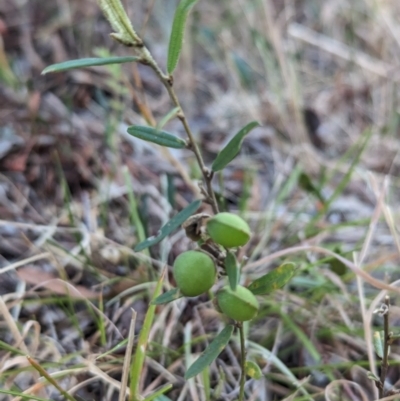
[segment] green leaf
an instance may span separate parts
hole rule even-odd
[[[380,379],[375,375],[372,372],[368,371],[367,374],[367,378],[369,378],[369,379],[378,383],[380,383]]]
[[[212,171],[216,172],[221,170],[236,157],[240,150],[243,141],[245,137],[250,131],[256,127],[261,126],[257,121],[253,121],[248,124],[239,131],[231,140],[225,147],[225,148],[221,150],[214,161],[212,165]]]
[[[195,213],[200,206],[203,200],[196,200],[190,204],[175,216],[167,223],[161,228],[157,236],[148,238],[144,241],[136,245],[137,246],[133,249],[137,252],[141,251],[147,248],[156,244],[162,240],[173,231],[186,221],[191,215]]]
[[[179,107],[175,107],[170,111],[161,119],[157,125],[156,129],[162,129],[167,123],[178,115],[181,110],[181,108]]]
[[[121,43],[127,46],[133,46],[142,44],[141,40],[135,32],[131,23],[120,0],[98,0],[98,3],[103,12],[104,15],[109,22],[112,27],[116,32],[111,33],[110,36]]]
[[[290,280],[294,273],[295,267],[293,263],[285,263],[263,276],[252,282],[248,288],[253,294],[258,295],[262,295],[269,294],[273,291],[282,287]]]
[[[373,334],[373,345],[376,353],[379,358],[382,359],[383,357],[385,344],[384,333],[383,331],[375,331]]]
[[[245,364],[245,369],[246,375],[252,378],[257,380],[261,378],[263,376],[262,372],[260,368],[255,362],[247,360]]]
[[[248,89],[250,89],[254,80],[252,71],[248,63],[236,53],[233,53],[232,57],[234,64],[237,69],[238,73],[242,86]]]
[[[25,394],[21,391],[16,391],[6,390],[0,389],[0,394],[4,394],[11,395],[16,397],[21,398],[28,401],[30,400],[41,401],[49,401],[47,397],[46,398],[42,398],[34,396],[30,394]]]
[[[195,376],[200,373],[215,360],[225,347],[228,343],[230,339],[234,329],[234,325],[228,325],[218,334],[210,344],[203,352],[200,356],[189,368],[185,374],[185,379],[187,380]]]
[[[181,0],[175,12],[169,43],[168,55],[167,66],[167,70],[170,75],[173,72],[177,65],[181,51],[183,42],[184,31],[187,17],[190,10],[198,0]]]
[[[146,397],[143,401],[150,401],[159,399],[163,394],[164,393],[171,389],[174,386],[171,384],[167,384],[163,386],[158,390],[157,390],[151,394]]]
[[[155,299],[150,303],[153,305],[159,305],[168,303],[176,300],[182,297],[182,295],[177,287],[162,294]]]
[[[320,200],[322,204],[325,204],[325,200],[320,190],[314,184],[311,179],[309,175],[304,172],[302,172],[298,178],[300,187],[307,192],[311,193],[313,195],[318,198],[319,202]]]
[[[114,64],[118,64],[130,62],[135,62],[141,60],[137,57],[119,57],[97,58],[86,58],[74,60],[70,60],[65,62],[54,64],[47,67],[42,71],[41,75],[54,72],[59,72],[73,69],[90,67]]]
[[[224,266],[225,266],[225,270],[228,276],[230,287],[233,291],[235,291],[238,283],[239,277],[239,271],[236,258],[234,254],[232,252],[228,251],[225,261]]]
[[[128,133],[133,136],[149,142],[155,143],[162,146],[179,149],[186,147],[186,142],[182,139],[164,131],[148,126],[132,126],[127,129]]]

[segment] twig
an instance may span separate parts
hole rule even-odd
[[[173,104],[180,109],[180,110],[177,116],[181,122],[189,139],[190,148],[194,153],[200,168],[207,187],[207,193],[214,213],[217,214],[219,210],[215,194],[211,183],[213,176],[212,172],[205,166],[200,150],[196,142],[178,98],[173,87],[173,77],[164,74],[146,47],[141,48],[143,63],[151,67],[165,87]]]

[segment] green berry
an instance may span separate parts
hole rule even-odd
[[[235,291],[234,291],[228,286],[223,287],[217,294],[217,300],[219,309],[227,316],[232,319],[238,321],[247,321],[252,319],[258,314],[259,304],[253,293],[245,287],[238,285]]]
[[[212,240],[216,243],[228,248],[243,246],[250,240],[250,229],[247,223],[240,217],[231,213],[224,212],[216,215],[207,221],[207,231]]]
[[[186,251],[179,255],[174,262],[173,271],[173,275],[177,286],[183,295],[190,297],[194,297],[206,292],[214,285],[216,278],[216,273],[217,275],[215,264],[212,258],[204,252],[196,251]]]

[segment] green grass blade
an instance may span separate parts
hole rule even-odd
[[[239,131],[231,140],[219,153],[214,161],[212,165],[212,171],[216,172],[221,170],[235,158],[239,152],[243,141],[246,135],[253,129],[261,125],[257,121],[253,121],[248,124]]]
[[[138,392],[141,375],[142,370],[146,354],[146,350],[150,332],[153,322],[155,314],[156,305],[150,304],[145,317],[141,331],[139,337],[137,346],[131,367],[130,382],[130,401],[137,401],[141,398]],[[164,271],[157,283],[153,296],[153,299],[155,299],[161,294],[162,287],[165,271]]]
[[[80,68],[85,68],[90,67],[107,65],[114,64],[118,64],[130,62],[136,62],[140,60],[138,57],[129,56],[131,57],[119,57],[97,58],[87,58],[72,60],[51,65],[47,67],[42,71],[41,75],[44,75],[48,73],[59,72]]]
[[[161,146],[179,149],[186,148],[186,141],[165,131],[160,130],[149,126],[132,126],[127,129],[128,133],[133,136],[146,141],[154,143]]]
[[[71,401],[76,401],[76,399],[61,387],[53,377],[49,375],[47,371],[38,363],[33,359],[31,357],[27,356],[28,361],[35,370],[40,374],[51,384],[68,400]]]
[[[363,132],[362,136],[364,136],[363,140],[347,172],[343,178],[340,182],[336,187],[334,192],[331,196],[326,202],[326,208],[328,208],[332,203],[343,191],[349,182],[353,173],[355,169],[358,165],[361,157],[370,139],[372,134],[372,130],[367,130]]]
[[[174,386],[171,384],[167,384],[161,388],[145,398],[144,399],[143,401],[150,401],[154,400],[158,397],[159,397],[172,388]]]
[[[0,349],[6,350],[8,352],[13,353],[19,355],[24,355],[26,354],[22,351],[0,340]]]
[[[315,400],[311,396],[294,375],[284,363],[274,354],[266,348],[252,341],[248,341],[249,353],[250,353],[256,356],[260,355],[267,361],[273,363],[275,367],[289,379],[295,388],[296,388],[304,395],[306,400],[311,401]]]
[[[287,314],[283,313],[280,314],[282,318],[285,323],[289,328],[298,338],[305,348],[316,362],[320,362],[321,358],[321,356],[316,348],[312,342],[306,334],[297,325]]]
[[[210,344],[203,352],[197,360],[190,366],[185,375],[186,380],[191,378],[195,376],[200,373],[215,360],[225,347],[228,343],[234,330],[234,326],[228,325],[220,332]]]
[[[21,392],[14,391],[8,390],[0,389],[0,394],[5,394],[10,395],[24,399],[28,400],[43,401],[48,401],[50,400],[46,399],[31,395],[32,394],[24,394]]]
[[[210,369],[211,368],[207,367],[203,370],[202,375],[202,381],[205,399],[207,401],[211,401],[211,387],[210,378],[211,376]]]
[[[190,10],[198,0],[181,0],[175,12],[169,43],[168,53],[167,68],[168,73],[171,74],[177,66],[183,43],[184,31],[188,14]]]
[[[109,350],[97,356],[95,359],[96,360],[100,359],[108,355],[112,354],[120,348],[127,344],[128,340],[129,339],[124,339],[115,346]]]

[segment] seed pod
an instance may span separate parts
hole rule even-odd
[[[186,251],[179,255],[174,262],[173,271],[173,275],[177,286],[183,295],[190,297],[194,297],[208,291],[214,285],[216,278],[216,268],[213,259],[205,253],[200,251]]]
[[[224,212],[216,215],[207,221],[207,232],[213,241],[227,248],[243,246],[250,240],[250,229],[247,223],[240,217],[234,214]]]
[[[237,286],[236,290],[233,292],[229,285],[222,288],[217,294],[217,300],[219,308],[225,315],[234,320],[239,321],[247,321],[252,319],[258,314],[259,304],[256,298],[252,292],[243,286]]]

